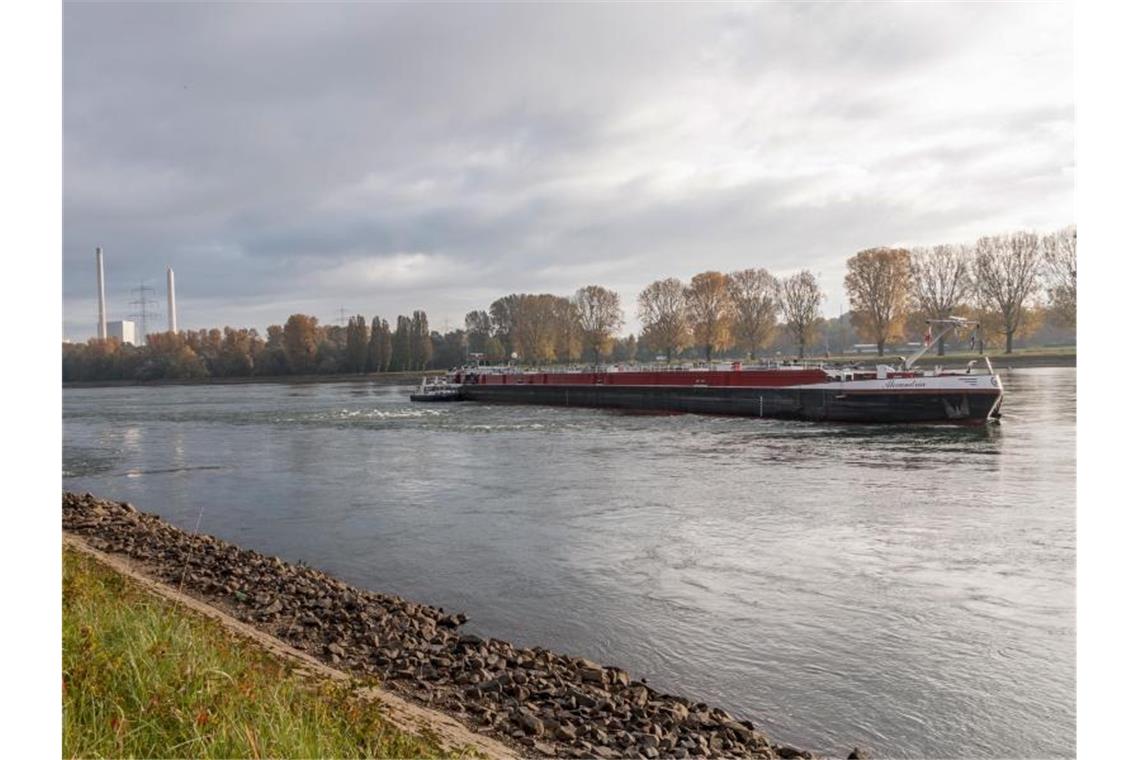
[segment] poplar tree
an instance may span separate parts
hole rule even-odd
[[[383,372],[386,368],[381,365],[382,329],[382,323],[379,316],[374,316],[371,325],[367,350],[367,361],[366,372]]]
[[[425,312],[421,310],[415,310],[410,325],[410,360],[412,369],[422,370],[426,368],[433,355],[433,348],[428,318]]]
[[[391,359],[391,368],[396,371],[406,371],[411,368],[412,355],[411,328],[411,319],[401,314],[397,319],[397,326],[393,338],[393,343]]]
[[[369,344],[368,328],[363,315],[358,315],[349,319],[347,330],[346,361],[349,371],[355,373],[365,372],[367,367]]]
[[[383,372],[390,371],[393,351],[393,338],[389,323],[385,320],[381,320],[381,331],[379,345],[379,366]]]

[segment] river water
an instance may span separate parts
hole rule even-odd
[[[546,647],[623,667],[660,689],[720,705],[783,742],[842,756],[857,745],[881,757],[1042,757],[1075,755],[1075,369],[1018,369],[1004,377],[1007,393],[1002,424],[985,429],[881,428],[694,416],[639,416],[600,411],[472,404],[412,405],[403,388],[367,383],[68,389],[64,392],[63,487],[130,502],[182,526],[329,571],[353,584],[468,613],[473,632]]]

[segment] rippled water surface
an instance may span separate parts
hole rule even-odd
[[[126,500],[177,523],[291,560],[303,560],[358,585],[469,613],[474,632],[578,654],[626,668],[661,689],[718,704],[757,723],[780,741],[843,756],[856,744],[881,757],[1043,757],[1075,754],[1075,369],[1024,369],[1007,374],[1004,424],[987,429],[883,428],[692,416],[633,416],[600,411],[466,404],[412,405],[404,388],[367,383],[76,389],[64,390],[63,487]]]

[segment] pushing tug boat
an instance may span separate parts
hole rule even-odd
[[[934,336],[929,329],[922,347],[896,365],[880,364],[872,368],[810,364],[747,366],[735,361],[729,365],[689,368],[619,369],[572,371],[523,371],[516,368],[467,367],[451,374],[437,392],[455,395],[447,399],[586,407],[669,413],[692,413],[848,423],[903,423],[981,425],[999,418],[1004,388],[987,357],[969,362],[963,370],[915,370],[914,363],[948,333],[978,324],[953,316],[945,320],[928,320],[928,324],[941,330]],[[423,393],[427,380],[414,400],[440,400]]]
[[[459,391],[459,385],[445,378],[438,377],[423,378],[419,387],[410,396],[410,400],[414,402],[445,402],[462,400]]]

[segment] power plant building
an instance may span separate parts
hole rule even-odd
[[[119,320],[107,322],[107,335],[111,338],[117,338],[121,344],[125,344],[138,345],[136,333],[136,327],[135,322],[128,320]]]
[[[95,250],[96,256],[96,292],[98,308],[96,335],[99,340],[117,338],[122,344],[142,345],[146,338],[144,332],[150,332],[153,325],[148,323],[148,316],[152,315],[148,307],[153,303],[146,295],[154,290],[140,283],[140,287],[131,291],[139,295],[130,305],[138,307],[138,313],[127,315],[140,319],[139,324],[132,320],[123,320],[108,322],[105,288],[104,261],[102,248],[98,246]],[[167,329],[173,333],[178,330],[174,272],[172,268],[167,267]]]

